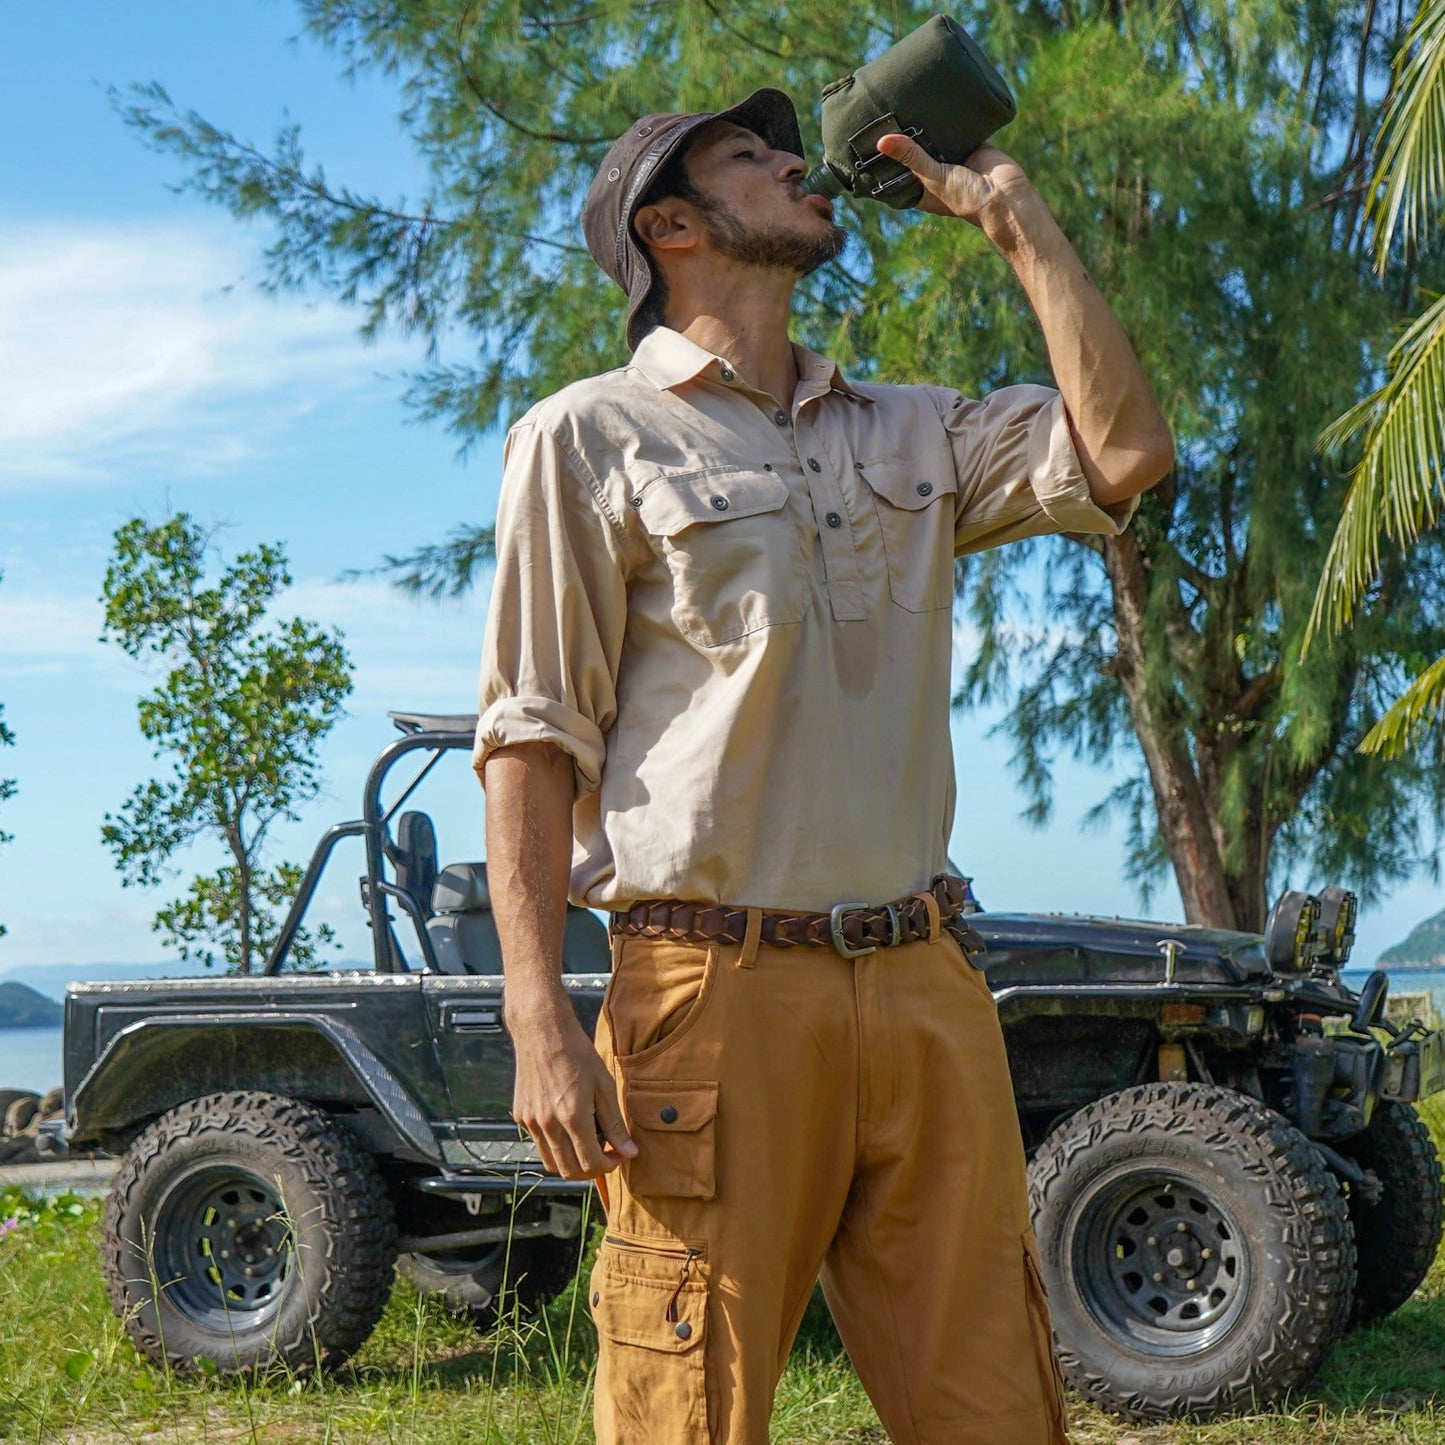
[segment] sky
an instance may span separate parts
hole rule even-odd
[[[112,110],[107,88],[160,80],[177,102],[265,147],[287,120],[299,121],[308,155],[334,179],[390,198],[419,194],[425,180],[398,123],[395,85],[380,77],[345,78],[338,58],[305,37],[290,0],[202,6],[191,0],[74,0],[64,7],[12,4],[0,12],[0,398],[0,703],[18,744],[0,753],[0,772],[20,785],[0,820],[15,841],[0,851],[0,975],[26,965],[155,964],[168,956],[149,925],[157,907],[182,888],[125,889],[100,836],[101,820],[157,769],[136,725],[136,702],[158,679],[101,641],[100,587],[114,531],[130,517],[182,509],[213,526],[223,554],[266,540],[284,544],[295,579],[279,610],[342,629],[356,672],[346,716],[322,746],[325,788],[299,821],[276,832],[272,857],[303,861],[327,824],[356,815],[366,766],[393,733],[386,710],[472,711],[487,589],[455,605],[414,603],[374,578],[346,582],[341,575],[494,516],[501,448],[497,434],[459,458],[455,439],[436,424],[418,425],[401,402],[405,374],[423,360],[418,344],[393,336],[362,344],[357,315],[322,295],[267,296],[257,285],[267,232],[176,192],[178,162],[147,152]],[[1113,773],[1060,760],[1055,817],[1042,832],[1025,824],[1007,748],[982,716],[954,720],[960,801],[952,852],[989,908],[1139,915],[1139,897],[1122,876],[1123,834],[1082,828],[1083,813],[1109,789]],[[419,799],[437,818],[443,862],[484,856],[481,796],[462,757],[452,756]],[[1420,879],[1363,916],[1356,961],[1366,963],[1441,905],[1440,889]],[[317,905],[340,930],[345,958],[370,952],[355,897],[360,856],[339,856]],[[1168,881],[1153,896],[1150,916],[1180,918],[1178,893]],[[178,860],[188,876],[219,862],[217,850],[200,844]]]

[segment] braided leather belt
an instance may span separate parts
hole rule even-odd
[[[914,894],[884,905],[840,904],[827,913],[763,912],[759,942],[775,947],[831,947],[844,957],[858,957],[882,948],[925,939],[931,936],[930,908],[922,895]],[[749,909],[669,900],[641,901],[628,911],[611,913],[612,935],[695,943],[741,944],[745,942]],[[966,879],[940,873],[928,890],[937,904],[940,920],[969,956],[984,949],[983,938],[963,920],[963,909],[971,894]]]

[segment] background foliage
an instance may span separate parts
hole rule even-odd
[[[1021,0],[950,7],[1012,79],[1020,117],[1001,137],[1052,205],[1135,341],[1177,433],[1179,462],[1124,539],[1059,538],[984,555],[959,572],[959,609],[982,634],[959,688],[958,705],[1002,704],[1031,818],[1049,817],[1052,760],[1061,750],[1123,765],[1126,776],[1098,805],[1129,822],[1129,871],[1143,888],[1172,866],[1191,919],[1259,928],[1271,890],[1290,868],[1354,884],[1368,901],[1431,853],[1445,804],[1445,771],[1420,747],[1387,766],[1355,749],[1422,658],[1445,650],[1439,539],[1391,561],[1347,633],[1298,662],[1324,552],[1345,492],[1344,478],[1312,450],[1318,430],[1377,384],[1391,330],[1439,274],[1438,245],[1371,269],[1367,144],[1406,17],[1371,0],[1173,0],[1167,5]],[[431,338],[436,362],[409,381],[409,402],[468,442],[563,383],[624,360],[619,301],[579,244],[578,201],[609,140],[643,111],[722,105],[760,84],[782,85],[799,99],[806,140],[816,154],[819,90],[921,22],[933,8],[918,2],[843,8],[822,0],[631,0],[302,0],[305,29],[349,67],[395,74],[405,95],[402,122],[433,177],[425,196],[384,200],[333,180],[307,159],[295,125],[267,150],[173,104],[158,84],[116,100],[147,141],[180,157],[186,186],[240,215],[269,217],[268,285],[323,288],[358,305],[367,335],[389,326]],[[967,228],[850,206],[851,251],[802,286],[795,332],[861,376],[950,381],[969,393],[1047,375],[1037,328],[1002,262]],[[387,564],[416,590],[463,589],[490,546],[484,519],[471,519],[444,544]]]
[[[198,837],[209,836],[226,847],[231,863],[192,880],[184,896],[160,908],[153,927],[185,957],[245,974],[265,960],[280,930],[281,910],[294,893],[302,871],[292,863],[263,867],[265,837],[277,819],[289,819],[320,790],[316,746],[339,717],[351,686],[350,665],[340,637],[298,617],[265,625],[269,607],[291,581],[281,547],[265,544],[237,555],[208,586],[212,535],[183,512],[154,526],[137,517],[120,527],[104,584],[105,637],[135,659],[155,659],[169,666],[163,683],[138,704],[141,733],[170,764],[167,776],[140,784],[101,830],[127,885],[155,885],[173,871],[176,853]],[[291,949],[292,966],[312,966],[333,934],[324,924],[314,934],[301,931]]]

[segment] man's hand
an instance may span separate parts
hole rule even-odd
[[[578,1021],[566,996],[533,1006],[507,1010],[507,1024],[513,1040],[516,1068],[512,1116],[534,1140],[546,1171],[576,1181],[605,1173],[639,1152],[623,1121],[614,1083]]]
[[[877,144],[880,152],[905,166],[920,180],[925,193],[917,208],[933,214],[953,216],[973,222],[991,236],[1010,220],[1016,206],[1036,199],[1036,194],[1021,167],[1001,149],[985,144],[970,155],[964,164],[946,164],[933,158],[920,144],[901,134],[884,135]]]

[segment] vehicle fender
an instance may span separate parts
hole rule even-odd
[[[338,1105],[374,1106],[396,1135],[403,1152],[440,1163],[441,1150],[420,1106],[362,1039],[330,1017],[311,1013],[226,1012],[222,1014],[142,1019],[120,1030],[110,1039],[67,1103],[71,1145],[98,1141],[156,1117],[186,1100],[237,1088],[265,1090],[331,1107]]]

